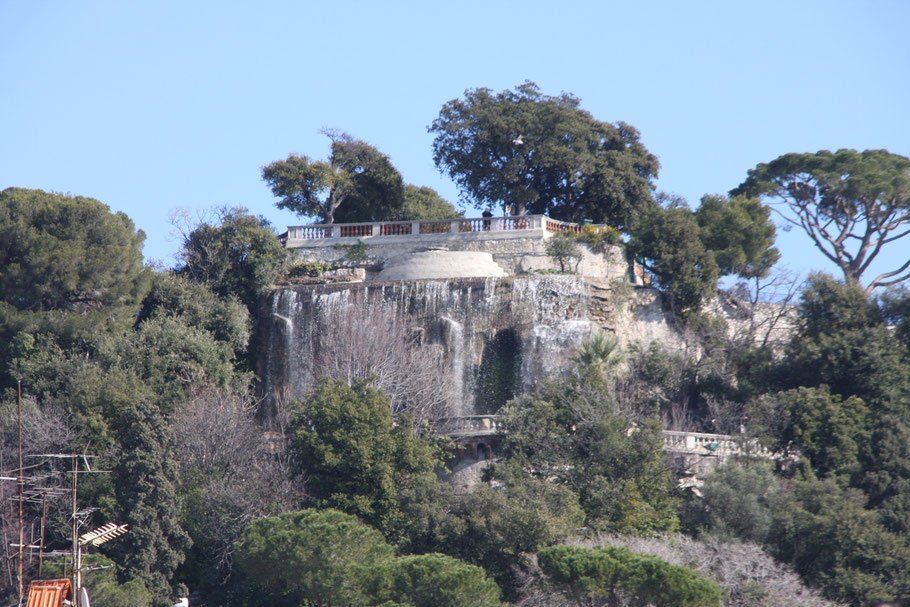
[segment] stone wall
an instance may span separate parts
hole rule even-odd
[[[414,255],[427,252],[473,252],[489,254],[508,277],[535,272],[558,270],[558,266],[546,254],[546,241],[552,235],[542,231],[504,231],[442,234],[424,234],[355,238],[344,238],[289,241],[287,246],[304,262],[365,268],[367,280],[382,279],[379,275],[382,269]],[[629,275],[629,266],[622,247],[618,245],[606,246],[602,252],[596,252],[581,243],[582,256],[575,270],[578,275],[604,278],[622,278]],[[366,257],[352,259],[352,247],[364,244]],[[415,276],[412,278],[429,278],[429,276]]]

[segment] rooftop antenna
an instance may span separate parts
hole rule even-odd
[[[17,415],[18,437],[18,510],[18,587],[19,603],[21,606],[24,595],[23,554],[24,544],[24,512],[23,508],[24,500],[24,478],[22,432],[21,409],[21,378],[17,382]]]

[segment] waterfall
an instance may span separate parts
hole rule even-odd
[[[313,362],[319,355],[319,333],[327,319],[337,315],[356,314],[370,306],[381,306],[389,318],[400,318],[405,325],[420,335],[420,344],[441,346],[446,366],[451,375],[453,413],[468,414],[476,412],[478,390],[527,391],[549,374],[556,372],[567,364],[579,342],[594,331],[595,325],[588,317],[586,284],[577,276],[532,275],[524,277],[402,281],[396,282],[297,286],[278,289],[271,296],[271,317],[266,335],[263,385],[267,394],[286,393],[299,398],[312,386]],[[498,384],[502,381],[512,382],[514,389]],[[346,338],[338,334],[339,343]]]
[[[443,329],[443,345],[448,356],[454,387],[452,401],[457,409],[451,413],[456,416],[465,415],[471,413],[471,408],[466,406],[464,390],[465,367],[464,354],[464,326],[459,322],[446,316],[440,316]]]

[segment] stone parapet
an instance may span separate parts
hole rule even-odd
[[[396,271],[393,279],[425,279],[497,276],[514,276],[532,273],[555,271],[559,268],[546,253],[546,241],[558,232],[580,233],[584,228],[577,224],[558,221],[542,215],[519,217],[463,218],[450,220],[388,222],[302,226],[289,226],[285,246],[296,252],[298,258],[306,262],[366,269],[365,280],[389,280],[389,276],[381,274],[384,268],[407,265],[404,275]],[[582,244],[580,257],[572,269],[574,274],[603,278],[633,280],[621,245],[607,245],[597,252]],[[447,252],[468,252],[489,254],[502,273],[485,262],[475,267],[454,255],[451,260],[444,259]],[[434,252],[427,258],[426,271],[421,271],[419,254]],[[440,275],[447,262],[450,267],[458,267],[459,271],[447,276]]]

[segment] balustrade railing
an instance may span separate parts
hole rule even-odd
[[[577,224],[564,222],[547,218],[546,219],[546,231],[551,233],[562,232],[568,232],[577,234],[582,232],[581,226]]]
[[[450,435],[467,434],[497,433],[499,431],[496,417],[491,415],[474,415],[470,416],[465,416],[445,418],[437,420],[436,426],[441,433]]]
[[[412,222],[397,222],[395,223],[381,223],[380,228],[379,235],[383,236],[402,235],[408,235],[412,233]]]
[[[669,451],[728,454],[740,455],[747,454],[762,457],[773,457],[773,453],[760,445],[757,441],[731,435],[675,431],[664,431],[664,448]]]
[[[372,236],[373,233],[372,224],[339,224],[338,227],[341,237],[365,237]]]
[[[479,233],[528,231],[535,230],[544,234],[563,231],[577,233],[581,231],[581,227],[575,224],[553,220],[541,215],[480,218],[459,218],[448,220],[403,221],[301,226],[292,226],[288,228],[288,241],[300,241],[345,238],[359,238],[395,236]]]

